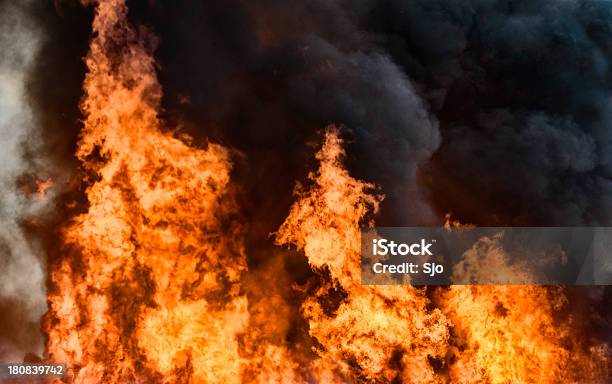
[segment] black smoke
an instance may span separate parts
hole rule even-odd
[[[612,139],[610,62],[612,51],[612,3],[600,1],[420,1],[408,2],[385,0],[372,4],[371,12],[363,17],[363,22],[407,73],[422,87],[422,95],[428,100],[440,122],[442,145],[422,172],[438,211],[454,211],[461,219],[483,225],[610,225],[612,218],[612,166],[610,154]]]

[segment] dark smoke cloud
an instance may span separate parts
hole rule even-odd
[[[389,225],[436,223],[445,212],[453,211],[460,219],[478,224],[559,225],[608,225],[612,219],[610,133],[610,3],[589,1],[431,0],[408,1],[384,0],[379,1],[241,2],[160,2],[133,5],[135,20],[150,24],[160,36],[160,75],[167,93],[166,106],[180,120],[198,124],[201,131],[246,152],[258,189],[267,190],[282,185],[283,192],[268,195],[285,195],[293,180],[303,178],[303,160],[310,153],[301,146],[305,140],[314,140],[313,132],[330,122],[347,127],[351,170],[359,177],[378,183],[387,195],[379,222]],[[265,172],[276,169],[266,185]],[[285,205],[276,203],[279,218]]]
[[[374,4],[362,20],[410,76],[417,82],[439,118],[443,144],[423,174],[433,192],[434,202],[440,211],[453,211],[463,219],[481,224],[559,225],[610,225],[612,218],[612,166],[610,157],[612,138],[610,106],[611,94],[610,68],[612,3],[602,1],[420,1],[408,2],[385,0]]]

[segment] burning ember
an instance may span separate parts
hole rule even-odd
[[[349,174],[344,128],[332,124],[320,132],[313,167],[303,183],[298,182],[284,219],[266,241],[270,255],[265,262],[252,262],[248,222],[241,202],[243,189],[236,170],[247,155],[229,145],[177,134],[163,117],[162,91],[153,54],[158,40],[151,32],[131,26],[125,0],[94,0],[93,35],[85,61],[87,69],[80,106],[83,122],[76,150],[86,201],[74,204],[83,208],[61,228],[61,256],[48,262],[48,311],[42,320],[46,343],[42,361],[67,365],[67,376],[50,380],[59,383],[462,383],[605,383],[611,381],[611,351],[606,342],[587,336],[588,321],[570,309],[571,290],[550,286],[462,286],[362,285],[360,272],[361,227],[373,227],[390,191]],[[29,194],[33,200],[44,200],[56,183],[49,178],[36,181]],[[502,251],[494,238],[469,251],[481,259]],[[287,273],[290,260],[307,260],[299,278]],[[312,76],[334,77],[340,69],[331,65],[319,67]],[[466,225],[448,215],[445,227]],[[266,45],[279,44],[265,30]],[[179,102],[189,106],[189,97]]]

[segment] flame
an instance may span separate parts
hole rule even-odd
[[[456,337],[449,354],[454,361],[449,368],[449,377],[452,382],[461,384],[476,383],[504,384],[509,383],[545,383],[576,382],[603,383],[606,376],[604,355],[596,351],[585,352],[581,346],[577,332],[569,321],[564,321],[562,310],[568,301],[560,287],[532,285],[487,285],[469,286],[455,285],[444,291],[439,290],[436,301],[452,326]],[[500,281],[536,281],[530,269],[519,263],[510,264],[500,242],[502,235],[485,237],[476,242],[473,247],[464,253],[463,260],[454,267],[453,275],[461,275],[461,281],[486,281],[490,278]],[[445,227],[467,227],[458,220],[451,220],[447,213]]]
[[[230,155],[227,149],[211,143],[205,149],[195,148],[163,131],[157,115],[161,94],[148,38],[137,35],[126,20],[127,9],[123,0],[106,0],[98,3],[93,24],[94,35],[86,61],[88,71],[84,84],[85,93],[81,105],[85,118],[77,155],[94,180],[87,190],[88,210],[74,219],[63,233],[71,253],[51,269],[50,309],[45,324],[48,340],[47,349],[51,360],[69,363],[73,383],[114,382],[184,381],[203,383],[212,381],[239,382],[241,361],[237,336],[248,324],[247,299],[240,292],[239,280],[246,266],[238,229],[226,220],[235,208],[229,187]]]
[[[556,297],[557,302],[549,301],[544,288],[533,286],[510,287],[506,286],[485,286],[473,287],[453,286],[444,298],[445,313],[451,321],[465,349],[457,355],[457,360],[451,368],[450,376],[453,382],[460,383],[489,382],[493,384],[502,383],[547,383],[556,382],[561,377],[569,356],[568,351],[561,347],[559,341],[568,336],[566,332],[562,332],[554,326],[552,314],[554,309],[562,304],[562,296]]]
[[[305,253],[311,266],[321,273],[325,281],[302,306],[303,315],[309,320],[310,334],[320,346],[317,350],[318,360],[313,363],[313,369],[319,382],[340,382],[364,380],[390,382],[396,379],[406,383],[422,383],[441,382],[429,360],[444,357],[449,334],[445,318],[439,310],[427,310],[428,301],[423,290],[408,286],[366,286],[360,284],[360,227],[368,213],[376,212],[382,197],[374,192],[374,186],[352,178],[340,163],[344,154],[338,130],[330,126],[326,132],[324,144],[317,156],[320,166],[317,172],[310,175],[313,185],[309,191],[298,192],[299,198],[277,233],[276,240],[278,244],[294,244]]]
[[[605,367],[607,357],[603,351],[585,351],[581,346],[580,338],[570,322],[564,321],[560,311],[568,301],[560,288],[536,286],[453,286],[442,295],[441,305],[445,314],[453,325],[458,349],[453,350],[455,361],[451,366],[449,375],[452,383],[561,383],[565,382],[604,383],[609,375]]]
[[[557,318],[567,299],[560,288],[531,286],[484,286],[429,289],[405,285],[369,286],[360,284],[360,226],[373,226],[369,217],[377,212],[382,198],[374,185],[352,178],[342,164],[345,154],[338,129],[329,126],[317,158],[320,168],[309,175],[310,187],[296,190],[297,199],[275,236],[276,245],[293,246],[304,253],[317,278],[297,290],[305,296],[299,311],[288,306],[286,293],[277,287],[292,284],[273,254],[268,265],[249,278],[241,226],[235,222],[237,207],[230,178],[231,152],[212,142],[201,148],[164,130],[158,115],[162,91],[155,72],[152,50],[156,39],[144,32],[139,34],[127,23],[125,0],[101,0],[97,3],[81,108],[85,119],[76,154],[84,168],[88,208],[63,228],[64,254],[49,264],[49,311],[44,320],[48,360],[68,364],[70,383],[335,383],[358,382],[387,383],[540,383],[605,381],[609,351],[604,345],[584,349],[571,323]],[[288,341],[289,323],[300,316],[307,322],[308,340]],[[446,216],[447,227],[462,225]],[[40,184],[40,195],[50,187]],[[492,255],[497,263],[503,255]]]

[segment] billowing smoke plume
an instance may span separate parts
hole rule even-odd
[[[612,6],[609,2],[579,1],[404,1],[386,0],[374,4],[362,19],[408,74],[420,84],[440,123],[443,144],[424,173],[434,194],[434,202],[440,211],[451,210],[467,221],[483,224],[556,225],[610,225],[612,218],[611,107],[612,85],[610,73],[612,30]]]
[[[38,155],[41,150],[41,136],[25,92],[28,69],[36,59],[41,38],[41,32],[28,14],[29,1],[16,2],[6,1],[0,4],[0,47],[2,54],[0,61],[0,310],[0,360],[20,361],[26,352],[42,352],[42,338],[39,328],[39,320],[46,310],[46,297],[45,288],[46,274],[43,254],[39,245],[26,232],[24,225],[29,218],[42,214],[50,199],[51,181],[47,177],[45,164]]]

